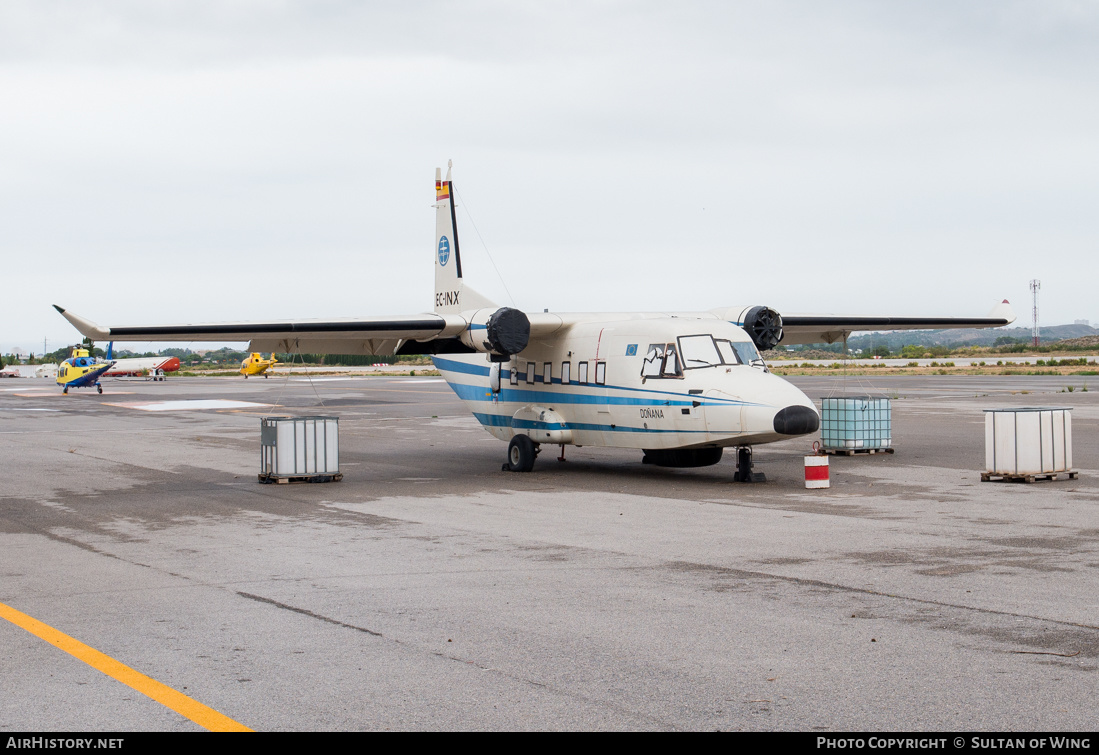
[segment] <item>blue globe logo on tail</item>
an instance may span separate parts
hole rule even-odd
[[[441,266],[445,266],[449,259],[450,253],[449,242],[446,236],[441,236],[439,241],[438,254],[439,263]]]

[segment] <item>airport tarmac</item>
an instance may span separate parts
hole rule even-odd
[[[1092,731],[1099,664],[1099,392],[1082,390],[1087,378],[1043,376],[876,377],[847,387],[892,396],[895,454],[831,458],[831,489],[805,490],[803,464],[813,436],[757,448],[756,463],[767,483],[733,484],[734,454],[711,468],[677,470],[642,466],[640,452],[597,448],[545,449],[530,475],[501,472],[506,446],[483,431],[440,378],[293,376],[279,379],[185,378],[104,381],[104,394],[75,389],[66,397],[47,379],[0,383],[0,601],[254,730],[505,730]],[[201,726],[7,621],[0,620],[0,731],[190,731]],[[984,462],[984,408],[1073,406],[1075,480],[1014,484],[979,481]],[[342,483],[259,485],[259,417],[316,414],[340,417]],[[814,399],[838,391],[836,377],[791,378]]]

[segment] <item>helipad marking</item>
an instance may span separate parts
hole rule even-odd
[[[232,409],[270,406],[267,404],[232,400],[216,399],[199,399],[195,400],[184,400],[153,402],[110,404],[115,406],[153,412],[222,409]]]
[[[126,685],[205,728],[212,731],[252,731],[248,727],[152,678],[141,673],[22,612],[0,603],[0,617],[5,619],[103,673]]]

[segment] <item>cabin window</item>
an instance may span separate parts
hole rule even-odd
[[[595,370],[595,378],[596,384],[603,385],[605,384],[606,363],[601,361],[596,363]]]
[[[552,362],[545,362],[543,366],[543,383],[546,385],[552,385]]]
[[[531,384],[535,382],[536,365],[532,362],[527,362],[525,370],[525,377],[526,383]]]
[[[584,361],[578,364],[578,380],[579,384],[584,385],[588,384],[588,362]]]
[[[569,385],[571,378],[571,362],[566,361],[561,364],[561,385]]]
[[[510,385],[514,386],[518,384],[518,377],[517,364],[513,364],[510,370]]]

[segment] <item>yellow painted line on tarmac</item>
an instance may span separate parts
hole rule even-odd
[[[7,605],[0,603],[0,617],[10,622],[73,656],[99,671],[115,679],[209,730],[219,732],[252,730],[228,717],[86,645],[71,637]]]

